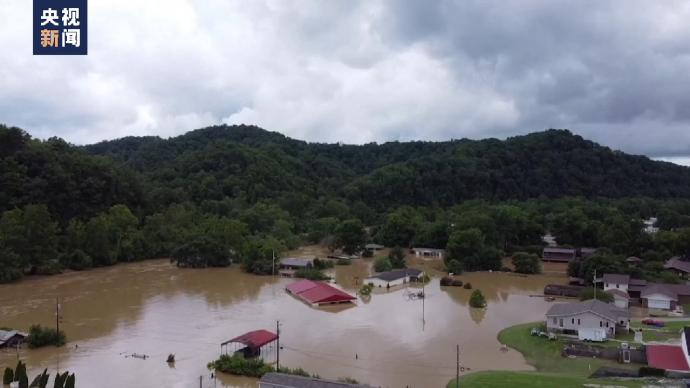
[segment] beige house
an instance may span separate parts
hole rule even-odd
[[[546,314],[546,325],[548,331],[569,334],[581,335],[583,331],[590,331],[595,330],[605,335],[605,337],[614,337],[617,331],[629,329],[629,312],[612,304],[608,304],[595,299],[582,302],[557,304],[551,307]]]

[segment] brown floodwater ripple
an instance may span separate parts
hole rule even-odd
[[[220,343],[250,330],[263,329],[275,331],[276,321],[281,320],[281,365],[301,368],[327,378],[351,377],[363,382],[382,387],[443,387],[455,374],[456,344],[460,345],[462,366],[472,371],[492,369],[532,370],[521,355],[514,350],[502,351],[496,336],[501,329],[520,323],[542,320],[550,302],[529,295],[541,293],[546,283],[565,283],[565,276],[556,272],[530,277],[507,273],[487,272],[464,274],[458,278],[482,290],[487,299],[488,308],[480,310],[469,308],[468,301],[471,291],[460,288],[440,288],[438,275],[425,287],[427,296],[424,301],[408,297],[408,289],[377,290],[365,301],[360,299],[354,307],[313,308],[286,294],[284,288],[292,280],[244,274],[239,268],[178,269],[165,260],[154,260],[50,277],[27,279],[16,284],[0,285],[0,325],[25,330],[32,324],[55,326],[55,298],[60,297],[63,317],[61,327],[67,334],[68,344],[61,348],[50,347],[33,350],[0,349],[0,367],[14,366],[18,357],[28,363],[32,375],[46,367],[54,375],[56,370],[76,372],[78,386],[82,388],[163,387],[198,387],[200,375],[205,387],[256,387],[256,379],[221,375],[213,382],[206,365],[220,354]],[[353,295],[370,270],[371,262],[359,260],[350,266],[335,267],[335,280]],[[176,363],[170,367],[165,361],[169,353],[176,354]],[[267,360],[274,361],[276,348],[268,349]],[[131,354],[146,354],[146,359],[134,358]]]

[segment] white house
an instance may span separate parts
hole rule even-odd
[[[641,296],[643,304],[646,307],[654,309],[673,310],[675,309],[678,301],[678,293],[673,288],[668,285],[662,284],[652,284],[641,290]]]
[[[583,302],[556,304],[551,307],[546,314],[546,325],[548,331],[557,332],[567,334],[588,334],[584,337],[590,336],[593,333],[604,338],[615,336],[617,330],[629,330],[629,313],[627,309],[622,309],[612,304],[608,304],[598,300],[593,299]]]
[[[630,283],[630,276],[621,274],[603,274],[603,288],[605,291],[614,290],[619,290],[628,293],[628,287]]]
[[[426,248],[415,247],[411,249],[415,254],[415,256],[419,257],[437,259],[443,258],[446,251],[442,249]]]
[[[405,284],[411,281],[419,281],[424,276],[424,272],[420,270],[412,268],[403,269],[385,272],[380,273],[365,280],[365,283],[372,284],[376,287],[384,287],[388,288]]]

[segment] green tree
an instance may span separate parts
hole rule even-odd
[[[8,385],[14,381],[14,373],[12,369],[8,367],[6,367],[4,371],[3,378],[3,383],[4,385]]]
[[[393,269],[392,265],[389,259],[385,257],[380,257],[374,260],[374,270],[377,272],[384,272],[389,271]]]
[[[44,274],[59,272],[59,266],[55,267],[57,263],[58,233],[58,226],[53,220],[46,205],[28,205],[24,208],[12,210],[4,213],[0,221],[0,245],[15,253],[37,272]]]
[[[486,307],[486,300],[484,296],[480,290],[476,289],[472,292],[472,293],[470,297],[469,303],[471,307],[476,308],[481,308]]]
[[[515,268],[515,272],[526,274],[537,274],[542,272],[541,260],[538,256],[534,254],[530,254],[523,252],[518,252],[513,255],[512,260],[513,265]]]
[[[388,257],[389,261],[394,269],[406,268],[405,255],[404,250],[400,247],[397,246],[390,250]]]
[[[356,219],[351,219],[342,222],[336,229],[335,233],[338,244],[346,254],[353,254],[360,251],[363,247],[366,238],[366,234],[363,226],[360,220]]]
[[[602,290],[596,290],[592,287],[583,289],[578,296],[581,301],[591,300],[596,298],[598,300],[608,303],[613,303],[614,299],[613,295],[609,293]]]

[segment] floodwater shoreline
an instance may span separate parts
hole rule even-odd
[[[488,301],[488,309],[473,309],[468,306],[469,290],[439,287],[437,272],[426,287],[427,297],[424,302],[405,298],[404,288],[375,292],[368,301],[358,300],[356,306],[346,309],[318,309],[307,306],[286,294],[284,288],[292,280],[246,274],[238,268],[178,269],[166,259],[156,259],[46,277],[38,277],[0,286],[0,325],[27,329],[30,324],[54,325],[54,297],[60,295],[63,306],[63,328],[69,343],[63,348],[21,349],[19,354],[33,372],[47,368],[54,373],[55,369],[75,371],[80,386],[118,387],[160,386],[185,387],[198,383],[200,375],[213,387],[206,364],[218,356],[220,342],[254,329],[275,330],[276,319],[281,321],[281,365],[301,368],[328,378],[351,377],[368,384],[384,386],[443,386],[455,373],[455,344],[462,346],[461,362],[469,372],[488,369],[533,370],[517,351],[502,352],[496,335],[503,328],[540,319],[550,304],[542,298],[529,297],[548,283],[562,283],[568,280],[562,272],[524,277],[513,274],[480,272],[464,274],[459,278],[482,290]],[[370,272],[371,260],[356,260],[352,265],[336,267],[333,271],[337,286],[354,294],[358,285]],[[219,374],[217,387],[254,387],[257,380]],[[0,350],[0,367],[14,366],[16,355],[14,351]],[[169,353],[176,354],[177,362],[170,368],[164,361]],[[413,267],[433,267],[435,263],[411,262]],[[134,353],[149,355],[146,361],[126,356]],[[266,358],[272,362],[276,352],[272,348]]]

